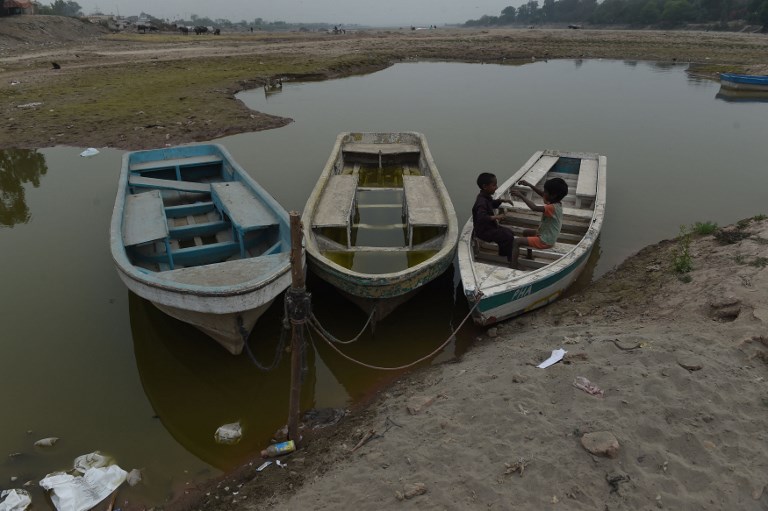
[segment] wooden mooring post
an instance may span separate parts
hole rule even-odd
[[[286,294],[287,311],[291,326],[291,378],[288,421],[288,438],[295,442],[297,449],[301,440],[298,430],[302,381],[302,354],[304,350],[304,329],[310,315],[310,297],[306,290],[303,264],[302,229],[300,213],[291,210],[290,214],[291,244],[290,259],[291,263],[292,281],[291,287]]]

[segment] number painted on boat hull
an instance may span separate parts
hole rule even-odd
[[[514,301],[525,297],[530,295],[532,290],[532,285],[528,285],[528,286],[517,289],[512,293],[510,301]]]

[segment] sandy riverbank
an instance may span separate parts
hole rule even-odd
[[[288,470],[271,467],[257,474],[257,462],[188,496],[168,509],[408,509],[759,510],[768,508],[768,436],[765,431],[768,403],[768,220],[752,220],[733,230],[745,237],[734,244],[722,244],[712,235],[699,237],[690,244],[694,267],[688,283],[670,268],[678,242],[669,240],[645,249],[578,295],[501,325],[479,341],[461,360],[411,374],[378,397],[370,407],[344,420],[330,436],[310,442],[305,449],[284,458]],[[569,351],[564,361],[544,370],[535,367],[557,347]],[[573,386],[576,378],[585,377],[604,392],[602,398]],[[610,439],[590,453],[584,444],[596,432]],[[350,452],[368,431],[376,432],[370,441]]]

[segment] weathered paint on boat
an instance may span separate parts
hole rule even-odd
[[[256,321],[278,295],[290,285],[290,228],[287,212],[235,161],[223,146],[215,143],[130,152],[124,155],[111,225],[110,240],[111,251],[119,276],[130,290],[153,304],[166,313],[205,332],[233,354],[239,354]]]
[[[721,73],[720,76],[721,87],[734,90],[753,91],[768,91],[768,76],[754,75],[748,75],[729,73]]]
[[[561,233],[563,237],[570,236],[575,243],[556,247],[557,253],[544,254],[555,258],[530,272],[508,268],[504,261],[480,261],[476,256],[476,242],[473,238],[472,218],[463,228],[458,245],[459,268],[465,294],[473,309],[473,320],[480,325],[489,325],[524,313],[546,305],[557,299],[576,279],[584,268],[600,233],[604,215],[606,188],[606,157],[595,154],[553,151],[538,151],[511,177],[497,189],[496,198],[511,198],[509,191],[521,178],[542,186],[561,157],[571,160],[594,160],[596,173],[593,185],[591,180],[585,180],[587,189],[594,185],[594,194],[590,197],[591,191],[576,193],[576,187],[569,190],[569,194],[563,203],[573,207],[563,208],[572,215],[574,226],[582,216],[585,231],[577,240],[573,234]],[[524,215],[524,205],[518,207],[516,202],[515,212],[510,215],[510,222],[515,223],[515,214]],[[550,158],[548,170],[542,172],[544,158]]]
[[[375,319],[381,319],[411,296],[422,286],[445,272],[451,264],[455,255],[458,227],[454,209],[423,135],[418,133],[406,132],[402,133],[340,133],[330,156],[304,210],[303,223],[306,250],[309,268],[321,278],[334,286],[369,314],[375,306]],[[347,155],[359,152],[375,156],[381,151],[379,158],[397,158],[401,149],[419,160],[419,176],[428,176],[431,189],[435,192],[435,209],[439,210],[443,223],[438,227],[442,234],[426,243],[400,247],[355,247],[350,242],[359,184],[356,177],[343,193],[333,189],[332,177],[341,175]],[[324,255],[323,249],[331,247],[348,254],[367,253],[404,253],[408,250],[429,249],[435,253],[428,259],[403,270],[378,274],[358,272],[336,263]],[[336,219],[335,227],[342,229],[342,223],[346,226],[348,244],[344,245],[323,238],[319,231],[318,218],[321,202],[335,193],[342,198],[340,208],[346,208]],[[403,229],[410,233],[413,226],[409,224],[406,184],[403,182]],[[410,204],[413,210],[424,205]]]

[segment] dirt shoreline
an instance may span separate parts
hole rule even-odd
[[[747,235],[736,244],[720,245],[711,235],[693,240],[694,269],[690,282],[682,282],[670,267],[678,243],[669,240],[644,249],[578,295],[499,326],[458,361],[413,372],[285,460],[290,469],[256,472],[257,460],[228,475],[175,496],[164,509],[378,509],[404,506],[431,509],[765,509],[768,505],[768,450],[765,443],[768,300],[768,221],[754,219],[735,229]],[[37,148],[65,145],[136,149],[206,140],[230,134],[279,127],[291,121],[250,111],[232,97],[237,91],[257,87],[278,76],[294,79],[326,79],[380,69],[400,61],[433,59],[518,65],[542,58],[598,58],[692,63],[705,77],[722,70],[767,74],[768,36],[761,34],[667,31],[519,29],[410,31],[368,31],[340,36],[320,34],[240,35],[190,39],[167,35],[105,34],[64,22],[59,25],[27,25],[0,31],[0,93],[3,97],[0,148]],[[611,431],[621,445],[616,459],[587,453],[579,443],[584,432]],[[543,372],[533,366],[557,346],[570,350],[566,362]],[[586,376],[606,391],[603,400],[583,393],[571,384],[576,375]],[[371,429],[380,434],[353,454],[348,451]],[[414,415],[406,410],[416,402],[431,403]],[[44,45],[36,43],[40,29],[50,37]],[[18,108],[39,101],[43,105]]]

